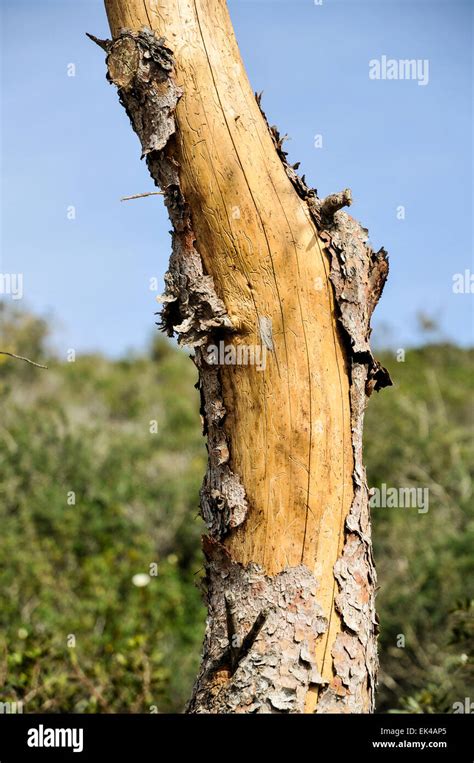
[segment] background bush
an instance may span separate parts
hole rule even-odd
[[[189,358],[159,335],[152,340],[148,355],[113,361],[99,355],[78,357],[74,362],[60,362],[48,349],[48,323],[30,314],[2,309],[2,349],[49,362],[47,372],[0,355],[0,394],[3,413],[0,425],[1,519],[0,614],[0,700],[23,701],[25,712],[182,712],[197,670],[205,617],[199,587],[203,571],[199,537],[204,529],[198,515],[198,493],[205,466],[205,447],[200,431],[195,369]],[[472,494],[472,386],[473,352],[448,345],[431,345],[408,351],[404,363],[383,352],[381,359],[391,370],[396,386],[371,399],[366,419],[365,450],[370,485],[430,487],[429,513],[419,514],[416,509],[374,508],[375,551],[379,577],[378,610],[381,626],[381,676],[377,711],[452,712],[453,703],[474,695],[472,662],[473,622],[471,606],[473,529]]]

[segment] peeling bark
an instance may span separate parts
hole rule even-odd
[[[366,244],[368,232],[344,212],[338,210],[322,235],[331,259],[331,277],[339,310],[339,319],[347,337],[351,362],[351,406],[352,440],[354,455],[354,499],[345,523],[345,541],[342,554],[334,566],[334,573],[340,590],[335,602],[344,626],[332,648],[335,677],[321,695],[318,705],[318,712],[360,712],[368,682],[369,688],[370,710],[374,711],[376,678],[378,663],[376,648],[377,623],[375,609],[376,575],[372,552],[368,488],[362,458],[363,424],[366,399],[371,393],[391,384],[389,373],[374,359],[369,344],[371,315],[382,292],[388,273],[388,260],[385,250],[374,253]]]
[[[238,477],[229,469],[230,445],[223,424],[226,414],[223,400],[218,368],[208,364],[201,350],[196,350],[195,362],[199,372],[199,385],[201,396],[201,413],[203,421],[203,433],[207,436],[208,450],[208,467],[201,491],[201,513],[212,538],[221,539],[231,530],[242,524],[246,518],[248,506],[245,490]]]
[[[150,173],[157,186],[164,190],[165,203],[173,226],[171,259],[165,278],[166,289],[160,300],[164,304],[161,327],[171,336],[176,333],[181,344],[195,349],[195,363],[199,370],[204,432],[208,439],[209,465],[201,492],[201,509],[204,520],[213,536],[220,538],[231,528],[237,527],[244,521],[248,508],[244,488],[228,466],[229,449],[222,423],[226,413],[222,399],[218,369],[208,363],[200,348],[209,341],[213,330],[233,328],[223,303],[216,293],[212,277],[204,273],[202,258],[196,249],[190,209],[181,192],[177,161],[174,156],[173,138],[176,131],[174,113],[182,91],[174,82],[172,53],[164,44],[164,39],[156,37],[151,30],[144,28],[136,33],[125,29],[115,41],[93,40],[107,51],[108,80],[118,88],[120,99],[141,142],[142,154],[146,159]]]
[[[286,345],[290,334],[284,323],[275,327],[277,313],[263,312],[257,299],[265,306],[267,272],[254,257],[251,276],[245,272],[236,232],[226,229],[224,254],[234,246],[242,269],[229,257],[224,267],[217,247],[210,259],[208,250],[221,245],[223,233],[203,224],[208,215],[186,173],[195,145],[188,145],[189,112],[179,120],[176,115],[187,85],[179,86],[175,57],[160,36],[143,24],[141,8],[111,0],[106,3],[114,38],[111,42],[94,39],[107,53],[108,80],[115,84],[141,145],[152,178],[163,191],[172,226],[172,252],[163,295],[162,328],[193,349],[198,372],[203,430],[208,442],[208,466],[201,492],[201,511],[209,532],[204,539],[208,613],[202,663],[188,708],[193,713],[241,713],[372,712],[377,668],[375,598],[376,577],[372,556],[368,492],[362,458],[363,416],[368,395],[391,383],[387,371],[374,359],[369,346],[370,318],[387,278],[388,262],[384,249],[375,253],[366,245],[367,231],[341,209],[353,202],[349,188],[321,200],[288,163],[277,128],[269,126],[257,100],[263,127],[260,137],[280,157],[279,169],[274,168],[274,186],[281,188],[298,230],[306,214],[305,246],[290,240],[290,250],[311,249],[313,273],[328,273],[327,329],[319,328],[335,355],[335,369],[342,358],[347,379],[347,423],[344,411],[345,386],[341,384],[342,422],[331,423],[337,412],[337,393],[327,392],[328,433],[322,453],[330,465],[345,426],[350,441],[341,459],[342,475],[350,463],[350,496],[341,497],[331,471],[327,482],[307,470],[313,486],[322,482],[327,494],[297,485],[291,500],[273,488],[276,477],[301,459],[295,445],[287,456],[281,436],[275,438],[275,452],[256,456],[255,464],[241,456],[253,443],[240,441],[242,428],[234,410],[242,410],[242,385],[254,390],[246,432],[250,438],[260,418],[260,391],[270,385],[269,401],[279,392],[286,367],[281,357],[282,334]],[[208,363],[206,347],[222,340],[238,343],[253,340],[270,352],[272,363],[263,385],[252,370],[231,370]],[[156,22],[160,28],[174,16],[174,0],[170,0]],[[321,317],[305,314],[300,341],[308,345],[305,321],[317,327]],[[307,427],[304,409],[302,423],[311,452],[312,403]],[[294,428],[289,435],[305,453],[306,441]],[[226,266],[235,286],[235,295],[226,290]],[[302,375],[294,394],[305,392],[307,383]],[[258,316],[254,327],[248,318],[252,303]],[[291,275],[291,265],[271,263]],[[187,26],[201,41],[202,28]],[[238,182],[229,168],[230,190]],[[268,235],[263,220],[260,227],[270,250]],[[297,357],[293,372],[300,375],[301,363]],[[334,387],[333,377],[326,380],[328,391]],[[225,15],[220,26],[223,30],[230,23]],[[230,133],[229,114],[222,113]],[[309,370],[309,390],[315,387]],[[212,191],[206,190],[206,199],[213,200]],[[234,114],[235,124],[245,118]],[[276,399],[275,422],[280,413]],[[295,192],[299,200],[287,202]]]

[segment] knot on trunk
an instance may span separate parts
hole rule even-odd
[[[352,195],[351,190],[347,188],[340,192],[332,194],[322,199],[316,199],[312,200],[313,211],[315,212],[320,221],[320,225],[324,228],[332,223],[336,212],[345,207],[351,206],[352,202]]]

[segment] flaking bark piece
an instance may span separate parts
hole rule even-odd
[[[225,411],[218,368],[207,363],[200,349],[208,343],[216,330],[232,331],[233,327],[223,302],[216,293],[212,277],[204,272],[203,261],[197,249],[190,209],[181,191],[179,177],[179,166],[174,155],[175,110],[183,91],[175,83],[173,55],[162,39],[145,27],[137,33],[124,28],[115,40],[100,41],[89,35],[107,54],[108,81],[117,86],[120,99],[141,142],[142,151],[155,184],[162,189],[172,226],[172,251],[168,271],[165,275],[165,292],[160,299],[163,305],[161,326],[170,335],[177,334],[180,343],[194,349],[194,359],[200,375],[201,411],[208,440],[208,466],[201,490],[201,512],[210,533],[219,539],[243,523],[249,509],[244,486],[229,465],[231,447],[224,429]]]

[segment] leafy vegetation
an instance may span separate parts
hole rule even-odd
[[[474,638],[473,579],[474,522],[472,477],[474,465],[473,418],[473,351],[439,343],[408,351],[404,362],[397,362],[394,356],[386,354],[381,359],[391,370],[396,386],[371,400],[367,414],[365,433],[365,455],[370,485],[427,488],[429,497],[428,511],[424,513],[415,508],[373,508],[374,542],[380,588],[377,601],[381,627],[381,683],[378,700],[378,709],[399,708],[415,712],[451,712],[454,703],[474,694],[473,655]]]
[[[35,316],[5,309],[2,315],[2,348],[49,364],[48,372],[0,355],[0,391],[3,413],[0,429],[2,560],[0,568],[0,700],[24,702],[24,711],[127,712],[182,711],[197,669],[205,617],[199,586],[202,570],[198,492],[205,465],[205,447],[200,433],[195,371],[191,360],[161,337],[153,339],[148,355],[113,361],[98,355],[60,361],[48,349],[48,324]],[[405,363],[386,352],[382,360],[390,367],[396,386],[371,399],[366,421],[366,458],[370,485],[429,487],[429,511],[419,514],[416,508],[373,508],[379,584],[378,607],[381,624],[381,680],[378,711],[452,712],[453,703],[473,694],[473,624],[468,587],[473,543],[472,478],[473,453],[471,409],[473,352],[448,345],[430,346],[407,352]]]

